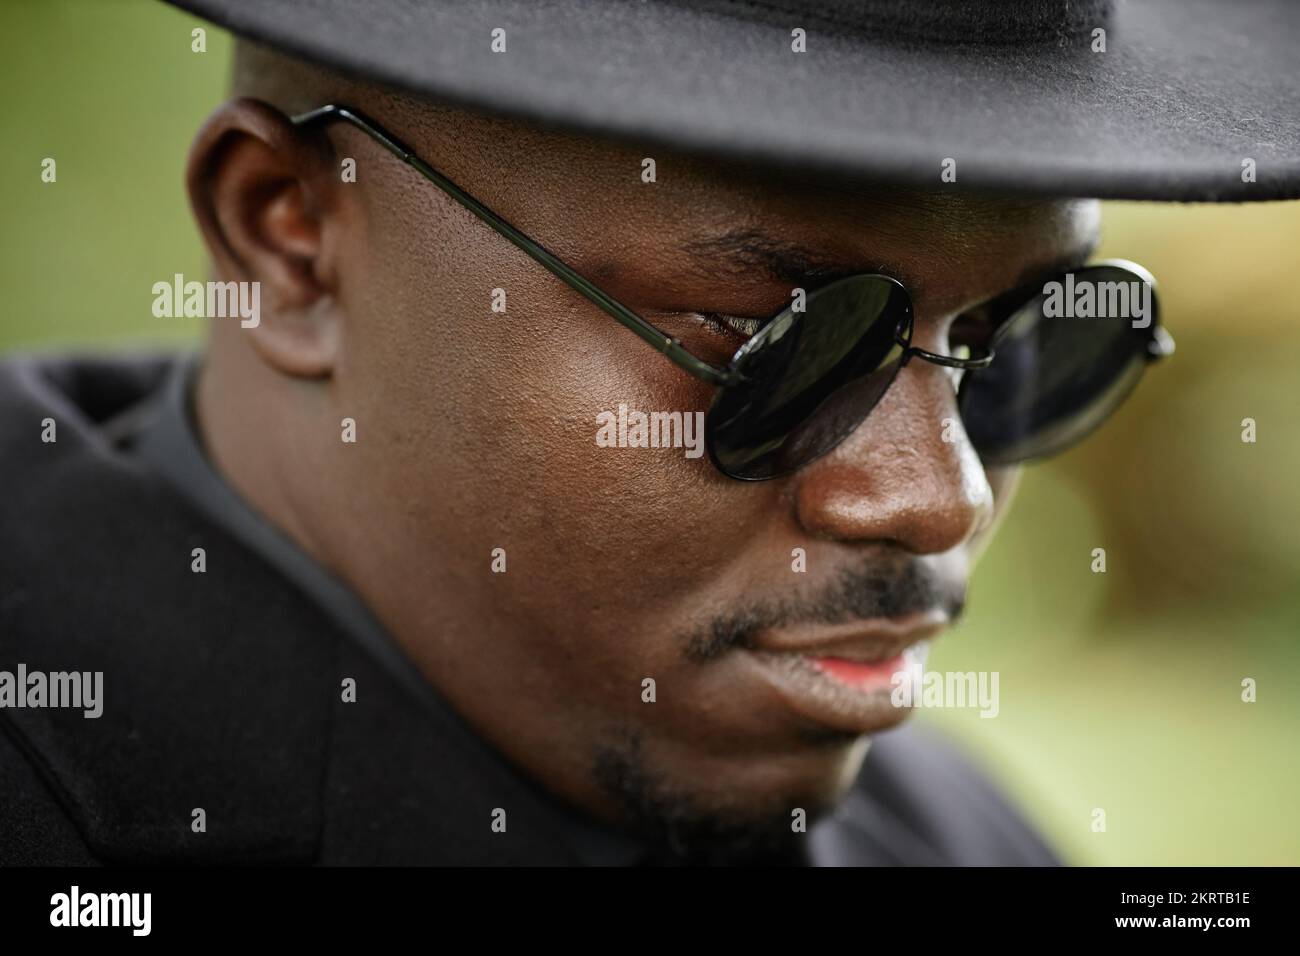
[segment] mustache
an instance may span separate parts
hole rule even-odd
[[[686,658],[699,664],[714,660],[735,649],[752,649],[758,633],[797,624],[839,624],[857,620],[895,618],[941,608],[954,623],[964,613],[966,585],[943,577],[915,557],[903,556],[842,569],[836,578],[816,596],[774,601],[768,600],[715,616],[703,628],[684,637]]]

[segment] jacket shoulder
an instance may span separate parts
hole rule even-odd
[[[0,731],[0,866],[94,865],[97,861],[68,813],[15,740]]]
[[[100,676],[100,715],[72,707],[0,708],[5,776],[33,826],[60,805],[96,858],[113,862],[310,860],[317,849],[320,825],[320,785],[335,678],[336,632],[325,616],[259,557],[201,515],[136,461],[114,434],[110,421],[141,400],[160,379],[165,367],[148,364],[42,363],[24,360],[0,365],[0,670]],[[42,419],[56,422],[54,441],[42,441]],[[206,570],[195,573],[192,553],[205,550]],[[191,827],[198,809],[205,811],[206,833]]]

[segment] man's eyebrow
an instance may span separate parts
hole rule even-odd
[[[827,282],[852,275],[876,272],[893,275],[911,287],[905,277],[896,275],[893,270],[860,262],[853,264],[820,254],[807,246],[752,229],[733,229],[721,234],[695,237],[684,242],[682,248],[691,258],[693,271],[705,279],[731,279],[753,274],[756,270],[783,282],[818,281]],[[1036,262],[1023,269],[1010,291],[1017,290],[1082,266],[1091,258],[1099,242],[1098,235],[1091,235],[1076,247],[1045,262]]]
[[[1099,234],[1093,233],[1072,249],[1045,261],[1035,262],[1022,269],[1013,285],[995,294],[973,308],[998,310],[1007,306],[1017,306],[1024,300],[1040,291],[1046,282],[1059,278],[1062,274],[1082,268],[1093,256],[1099,243]]]
[[[787,282],[796,282],[809,279],[826,280],[873,271],[860,265],[853,266],[822,255],[807,246],[752,229],[733,229],[721,234],[695,237],[682,244],[683,251],[691,258],[693,271],[706,279],[731,279],[761,272],[772,278]]]
[[[1094,235],[1069,251],[1044,262],[1039,262],[1026,267],[1021,273],[1016,283],[1017,288],[1038,284],[1054,278],[1063,273],[1073,271],[1084,266],[1093,255],[1099,243],[1099,237]]]

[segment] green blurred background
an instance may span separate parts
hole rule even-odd
[[[1018,502],[976,575],[967,621],[938,644],[931,669],[1001,671],[1001,714],[990,721],[971,711],[929,711],[918,716],[958,735],[1072,862],[1091,864],[1300,864],[1300,743],[1300,645],[1300,282],[1300,202],[1230,207],[1109,204],[1103,254],[1136,259],[1161,278],[1165,318],[1179,341],[1176,360],[1154,370],[1121,414],[1084,447],[1025,473]],[[228,37],[208,28],[206,53],[191,53],[191,30],[202,22],[148,0],[7,2],[0,5],[0,78],[6,91],[0,161],[0,277],[7,302],[0,323],[0,350],[78,346],[113,349],[197,342],[201,320],[153,319],[151,285],[175,272],[199,276],[207,265],[183,195],[181,172],[191,135],[223,94],[230,53]],[[43,157],[57,159],[57,186],[39,180]],[[1107,550],[1107,573],[1091,573],[1092,549]],[[1257,680],[1258,702],[1241,702],[1241,681]],[[1245,417],[1257,421],[1257,443],[1240,440]],[[1106,812],[1106,832],[1092,832],[1093,808]]]

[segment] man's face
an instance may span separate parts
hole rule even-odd
[[[480,734],[551,789],[603,817],[650,825],[669,817],[684,837],[817,812],[831,805],[856,775],[869,737],[906,716],[888,702],[898,654],[936,636],[960,609],[971,564],[1007,502],[1014,474],[984,468],[965,437],[955,403],[956,373],[919,361],[905,367],[874,412],[837,449],[784,479],[736,482],[680,448],[604,448],[595,441],[601,411],[707,411],[714,389],[683,372],[443,194],[353,130],[330,131],[339,156],[357,158],[358,183],[329,185],[321,236],[337,271],[330,300],[341,317],[337,364],[311,400],[327,422],[354,417],[359,440],[340,444],[332,424],[318,446],[283,467],[299,478],[314,551],[358,591],[437,688]],[[599,286],[714,364],[724,364],[747,336],[709,326],[699,312],[766,319],[790,303],[793,288],[813,289],[838,274],[886,271],[913,294],[917,345],[939,353],[978,333],[977,306],[1051,265],[1079,260],[1095,237],[1096,203],[977,200],[939,191],[926,195],[829,188],[669,154],[522,130],[506,123],[414,124],[376,111],[425,158]],[[655,182],[643,181],[643,158],[656,159]],[[493,311],[495,289],[505,290],[505,312]]]

